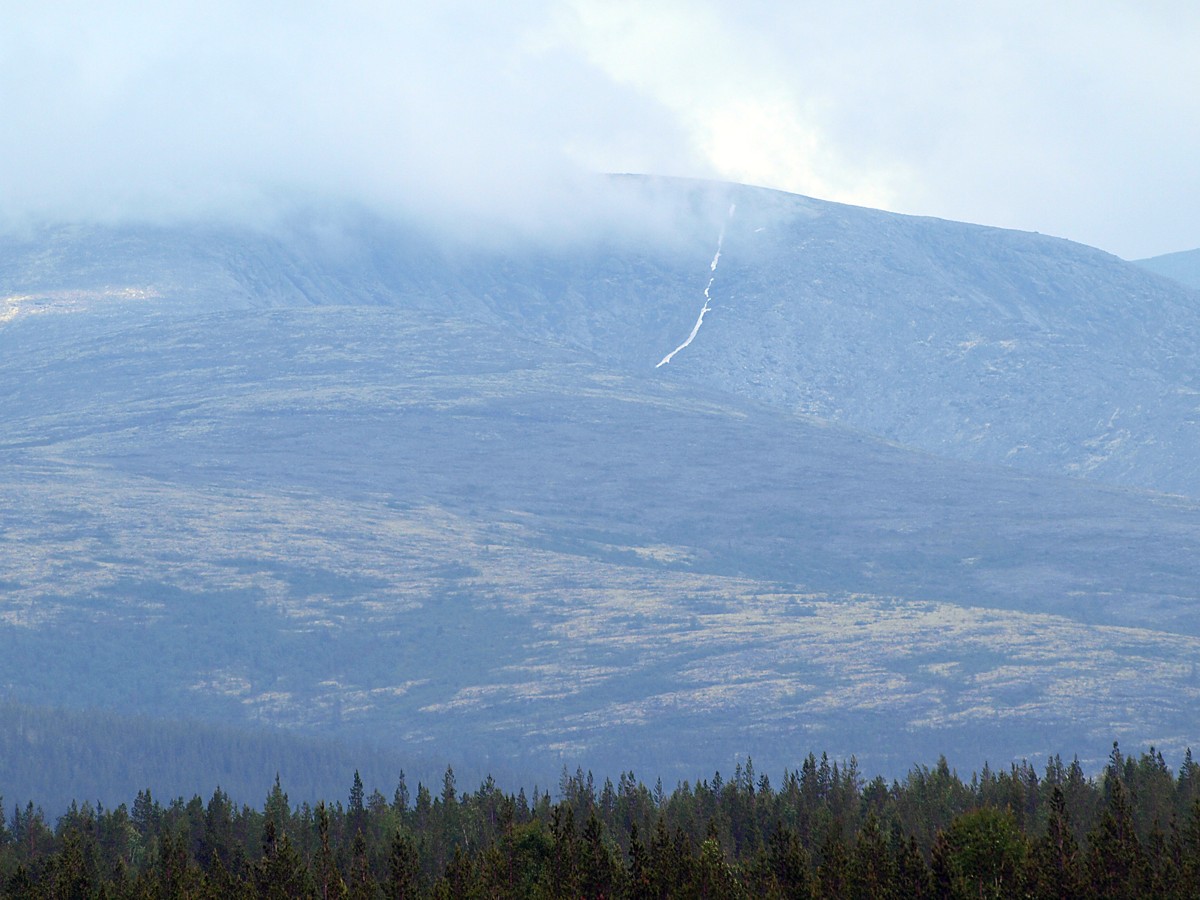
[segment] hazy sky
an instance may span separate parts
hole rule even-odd
[[[1133,258],[1200,246],[1200,3],[977,0],[970,2],[845,2],[510,0],[505,4],[446,0],[433,4],[255,0],[129,3],[0,1],[0,216],[159,215],[259,207],[291,187],[461,216],[530,216],[573,195],[581,172],[647,172],[734,180],[880,208],[1057,234]]]

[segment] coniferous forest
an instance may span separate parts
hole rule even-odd
[[[209,798],[159,800],[148,788],[117,808],[75,803],[53,824],[32,802],[0,812],[0,883],[5,897],[119,898],[214,897],[428,897],[665,898],[669,897],[938,898],[1200,897],[1200,768],[1189,751],[1176,772],[1153,747],[1138,757],[1126,756],[1115,743],[1105,770],[1096,778],[1054,756],[1041,772],[1027,762],[962,778],[941,759],[932,768],[918,764],[901,780],[867,779],[855,763],[811,755],[775,785],[748,760],[729,774],[665,790],[660,780],[650,787],[629,772],[599,785],[590,773],[563,771],[557,791],[504,793],[490,777],[473,790],[462,788],[448,767],[439,786],[409,785],[401,772],[390,796],[366,787],[356,772],[346,799],[293,806],[278,777],[260,809],[237,804],[218,787]]]

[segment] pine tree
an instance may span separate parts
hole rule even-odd
[[[41,896],[29,873],[27,866],[23,863],[19,863],[4,885],[4,896],[13,900],[35,900]]]
[[[1187,747],[1184,760],[1179,770],[1176,782],[1175,801],[1176,815],[1180,821],[1186,821],[1192,810],[1193,804],[1200,800],[1200,765],[1194,761],[1191,748]]]
[[[318,842],[315,877],[319,900],[335,900],[346,894],[346,887],[337,870],[330,832],[330,821],[326,804],[322,801],[318,803],[315,814],[318,836]]]
[[[680,882],[679,865],[675,855],[672,841],[666,825],[665,810],[660,810],[649,846],[649,867],[650,897],[665,898],[670,896]]]
[[[407,834],[398,829],[393,836],[389,858],[389,877],[387,885],[387,895],[390,900],[409,900],[418,896],[420,872],[419,858],[415,844]]]
[[[1136,835],[1123,779],[1115,773],[1121,770],[1113,765],[1105,779],[1105,789],[1109,799],[1099,822],[1089,837],[1090,845],[1087,864],[1090,887],[1094,894],[1116,900],[1143,896],[1144,866],[1143,852]],[[1114,756],[1118,754],[1114,744]]]
[[[1084,889],[1079,848],[1074,836],[1066,809],[1066,801],[1061,787],[1055,783],[1052,789],[1049,805],[1049,816],[1045,833],[1036,843],[1034,849],[1032,888],[1035,896],[1047,900],[1073,900],[1084,897]]]
[[[1028,850],[1027,841],[1017,828],[1012,811],[985,807],[957,816],[945,833],[945,843],[949,851],[948,858],[953,890],[973,897],[1004,898],[1020,895]]]
[[[281,836],[287,833],[290,827],[291,813],[287,794],[282,790],[279,773],[276,773],[274,783],[264,803],[263,816],[273,822],[276,834]]]
[[[808,853],[803,846],[797,833],[792,829],[778,824],[772,833],[766,848],[766,859],[772,879],[784,897],[807,897],[811,892],[810,862]]]
[[[209,900],[237,900],[237,898],[250,896],[251,887],[237,879],[224,865],[220,857],[216,856],[205,872],[204,879],[204,896]],[[124,896],[121,887],[124,880],[121,873],[117,873],[109,880],[114,883],[113,896]]]
[[[1179,896],[1180,889],[1181,849],[1178,833],[1173,828],[1171,838],[1156,824],[1152,827],[1145,843],[1145,890],[1148,896],[1164,898],[1173,898]]]
[[[363,833],[360,829],[355,834],[352,845],[352,853],[349,876],[349,897],[353,900],[371,900],[376,892],[376,883],[370,870],[367,858],[367,847]]]
[[[706,838],[701,845],[699,856],[693,871],[693,885],[696,896],[713,900],[730,900],[741,895],[740,886],[733,870],[725,859],[714,822],[711,820]]]
[[[175,835],[167,828],[161,836],[158,846],[158,856],[156,876],[157,896],[165,899],[184,898],[197,895],[201,877],[199,872],[190,858],[186,844],[181,835]]]
[[[200,840],[197,861],[207,872],[218,859],[227,868],[230,864],[233,856],[232,803],[227,795],[218,786],[205,809],[203,821],[203,829]]]
[[[472,882],[472,868],[470,859],[466,856],[460,846],[456,846],[452,856],[445,869],[444,881],[451,898],[465,898],[469,896]]]
[[[580,883],[584,896],[591,898],[601,898],[613,896],[619,877],[618,873],[619,867],[605,842],[603,827],[595,809],[592,809],[583,833],[581,850]]]
[[[896,871],[894,896],[908,900],[925,900],[934,896],[933,882],[929,867],[921,854],[915,838],[910,836],[906,841],[897,826],[892,834],[893,854],[896,864]]]
[[[836,822],[834,826],[827,830],[826,838],[821,849],[821,857],[817,867],[818,896],[830,898],[840,898],[847,897],[849,893],[849,858],[845,844],[841,836],[841,827]]]
[[[279,836],[273,819],[267,818],[263,824],[262,856],[255,869],[255,880],[260,898],[267,900],[285,900],[308,895],[311,890],[306,867],[286,834]]]
[[[64,833],[60,852],[54,856],[53,876],[45,879],[54,883],[53,897],[74,900],[84,900],[92,895],[96,887],[96,874],[84,846],[83,838],[77,829],[71,828]]]
[[[628,869],[628,893],[631,900],[648,900],[652,897],[651,888],[651,875],[648,851],[641,840],[637,823],[633,822],[630,828],[629,846],[628,853],[629,860]]]
[[[945,831],[938,831],[931,850],[930,869],[933,896],[939,900],[950,900],[954,895],[956,880],[952,859],[953,849]]]
[[[863,900],[882,900],[891,894],[894,880],[894,864],[874,814],[869,812],[856,837],[848,869],[850,890],[849,896]]]
[[[364,785],[357,769],[356,768],[349,795],[347,809],[347,825],[348,833],[352,835],[365,830],[366,822],[365,793]]]
[[[399,774],[397,786],[394,792],[393,803],[393,810],[402,817],[408,812],[409,804],[409,790],[406,781],[405,773],[402,769]]]
[[[148,843],[157,831],[162,812],[161,808],[151,795],[149,788],[139,791],[133,804],[131,817],[133,824],[144,844]]]
[[[419,833],[425,833],[429,826],[432,815],[432,801],[431,792],[419,781],[416,800],[413,812],[413,827]]]
[[[553,843],[549,871],[549,881],[550,895],[557,898],[576,897],[579,891],[579,880],[578,863],[582,854],[574,822],[574,813],[572,807],[566,803],[561,803],[552,811],[551,832]]]
[[[1192,897],[1200,897],[1200,798],[1193,802],[1180,834],[1180,882]]]

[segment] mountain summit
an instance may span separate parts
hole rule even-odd
[[[992,759],[1149,740],[1168,753],[1194,742],[1200,594],[1195,343],[1200,331],[1200,294],[1106,254],[1059,239],[872,211],[738,186],[624,178],[611,181],[618,202],[554,235],[457,236],[347,210],[299,213],[271,229],[224,226],[46,226],[0,242],[0,689],[19,703],[259,724],[376,742],[542,780],[565,764],[694,778],[750,752],[764,770],[793,766],[811,749],[849,755],[890,774],[939,752]]]
[[[587,351],[591,359],[633,376],[683,379],[796,413],[838,422],[907,446],[950,457],[1199,496],[1200,386],[1193,349],[1200,331],[1200,293],[1092,248],[1045,236],[886,213],[753,188],[625,177],[614,181],[628,213],[610,207],[556,242],[535,238],[481,244],[345,211],[297,217],[273,231],[211,228],[58,228],[0,245],[9,317],[26,304],[50,303],[81,289],[158,297],[152,308],[197,311],[318,305],[385,307],[464,317]],[[689,349],[655,374],[650,371],[697,326],[707,298],[710,313]]]

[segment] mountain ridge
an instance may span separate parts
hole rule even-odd
[[[200,231],[202,252],[189,254],[190,233],[151,231],[140,240],[151,252],[136,289],[151,290],[201,308],[367,304],[459,314],[589,351],[621,372],[648,371],[685,338],[704,302],[705,281],[713,277],[711,310],[693,345],[655,375],[688,378],[758,401],[847,424],[899,443],[939,454],[1176,493],[1200,495],[1200,469],[1191,448],[1200,443],[1200,384],[1190,352],[1200,328],[1200,294],[1153,276],[1108,254],[1055,238],[850,207],[754,189],[681,183],[661,221],[692,220],[661,240],[602,239],[597,243],[483,248],[360,217],[321,243],[334,226],[308,224],[286,237]],[[74,264],[95,285],[139,281],[133,273],[90,269]],[[192,281],[154,276],[179,256]],[[71,269],[72,241],[63,239],[59,266]],[[720,267],[709,271],[719,233],[725,235]],[[30,268],[14,265],[12,244],[0,257],[9,272]],[[725,203],[737,206],[732,217],[719,211]],[[27,291],[9,277],[8,291]],[[167,254],[171,240],[185,248]]]
[[[1194,289],[1200,289],[1200,249],[1196,249],[1161,255],[1136,261],[1137,265]]]
[[[1193,338],[1193,294],[1102,253],[1061,241],[885,215],[745,189],[687,186],[661,221],[693,217],[690,225],[654,244],[625,236],[586,245],[455,245],[378,221],[342,228],[332,250],[304,252],[306,233],[74,230],[49,249],[26,241],[0,244],[0,375],[0,625],[0,689],[15,702],[162,716],[184,708],[197,718],[388,743],[427,757],[458,751],[544,783],[562,764],[690,778],[748,752],[766,770],[792,765],[811,748],[848,756],[889,775],[937,752],[974,761],[1145,741],[1173,754],[1195,741],[1199,504],[1188,492],[1162,493],[1195,463],[1187,424],[1150,401],[1191,384],[1188,359],[1153,357]],[[953,450],[955,433],[933,414],[943,442],[925,449],[854,420],[855,403],[879,386],[877,406],[917,389],[886,422],[926,407],[969,413],[1024,399],[1031,431],[1063,417],[1036,466]],[[1136,452],[1080,478],[1068,465],[1089,450],[1075,405],[1091,403],[1132,372],[1121,397],[1144,397]],[[842,404],[823,417],[794,400],[822,359],[834,360],[824,392]],[[914,361],[901,312],[955,322]],[[692,344],[659,370],[653,367],[693,326],[711,276],[713,308]],[[963,280],[978,247],[986,277]]]

